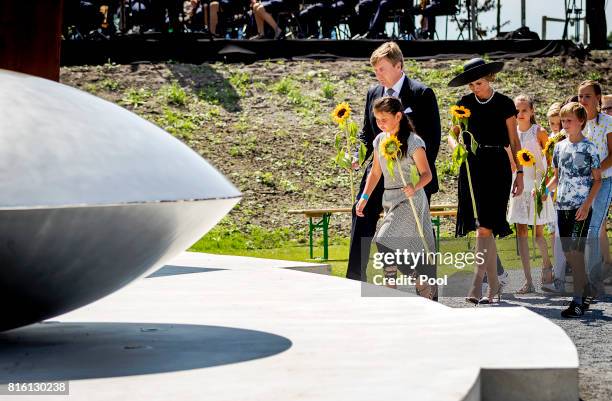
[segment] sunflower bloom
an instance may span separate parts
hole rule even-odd
[[[562,131],[556,135],[551,139],[553,139],[555,144],[565,139],[566,137],[564,131]]]
[[[565,134],[562,132],[548,139],[546,143],[542,152],[547,158],[550,163],[551,158],[552,160],[555,145],[561,141],[566,138]]]
[[[454,118],[459,119],[465,119],[470,117],[471,115],[471,111],[465,107],[463,106],[452,106],[450,110],[451,113]]]
[[[345,122],[346,120],[350,118],[352,110],[351,109],[348,103],[344,102],[339,104],[338,104],[334,110],[331,115],[333,119],[336,123],[341,124]]]
[[[519,164],[526,167],[533,166],[535,163],[535,156],[530,151],[525,149],[521,149],[521,150],[517,152],[517,157]]]
[[[552,137],[548,139],[542,151],[543,155],[547,156],[552,155],[552,153],[554,149],[555,142],[554,137]]]
[[[400,151],[401,142],[393,135],[391,135],[384,139],[381,144],[380,149],[381,155],[388,161],[397,159]]]

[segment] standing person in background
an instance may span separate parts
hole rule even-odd
[[[358,23],[354,18],[358,18],[355,11],[357,0],[316,0],[318,2],[306,5],[300,12],[299,17],[300,26],[306,38],[313,38],[318,39],[320,34],[324,38],[331,38],[335,27],[344,19],[349,25],[351,34]],[[318,23],[320,21],[320,30]]]
[[[403,55],[398,45],[393,42],[385,42],[373,52],[370,60],[379,84],[369,89],[367,94],[363,126],[359,136],[367,148],[366,161],[373,153],[373,141],[381,131],[375,121],[373,106],[375,100],[384,96],[394,96],[400,99],[404,107],[404,113],[410,118],[419,134],[425,143],[426,154],[432,176],[432,180],[424,189],[429,204],[431,195],[439,190],[435,163],[440,145],[441,129],[437,101],[433,90],[422,83],[406,76],[403,71]],[[365,272],[367,267],[371,242],[382,210],[383,180],[379,180],[378,184],[373,190],[363,211],[363,217],[356,214],[356,202],[353,206],[351,236],[348,265],[346,277],[357,280],[366,280]],[[367,177],[372,167],[371,159],[367,164],[356,200],[359,200],[363,192]],[[359,168],[358,163],[354,162],[352,167]]]
[[[516,224],[517,230],[518,246],[526,280],[524,284],[516,293],[521,294],[535,293],[535,287],[531,276],[530,253],[528,241],[529,227],[534,225],[534,215],[537,215],[534,230],[538,247],[543,261],[542,272],[542,284],[553,285],[553,269],[548,253],[548,248],[544,235],[544,225],[553,222],[555,219],[552,201],[548,198],[542,202],[542,209],[538,215],[535,210],[536,204],[533,192],[546,174],[548,167],[546,157],[542,154],[548,139],[548,133],[536,123],[533,99],[525,95],[519,95],[514,100],[517,112],[517,118],[518,124],[517,129],[522,150],[530,151],[534,158],[534,165],[524,167],[524,190],[520,196],[510,198],[510,204],[508,214],[508,222]]]
[[[373,16],[376,11],[381,0],[359,0],[356,7],[356,14],[351,18],[350,29],[353,36],[352,39],[361,39],[366,36]]]
[[[608,49],[606,11],[607,0],[586,0],[586,22],[589,27],[589,36],[590,40],[589,47],[591,49]]]
[[[421,0],[422,17],[421,28],[421,38],[426,39],[433,39],[436,31],[436,16],[441,14],[444,10],[444,1],[440,0]]]
[[[424,8],[426,1],[422,1],[420,6],[416,7],[406,4],[406,0],[380,0],[377,5],[374,13],[369,23],[368,29],[365,38],[378,38],[387,37],[385,30],[385,26],[391,12],[396,9],[403,8],[403,20],[408,21],[408,32],[414,34],[414,15],[422,12],[421,8]]]
[[[326,28],[324,22],[324,15],[329,14],[331,7],[331,0],[320,0],[315,3],[311,3],[304,6],[304,8],[300,11],[299,16],[300,25],[304,36],[307,39],[318,39],[321,33],[319,27],[319,21],[321,24],[322,37],[326,37],[326,31],[330,30]]]
[[[229,17],[240,13],[240,0],[221,0],[219,1],[211,1],[210,3],[204,2],[201,6],[203,9],[203,18],[204,24],[209,28],[209,32],[215,37],[220,37],[224,36],[224,32],[218,32],[218,26],[220,17]],[[199,2],[202,0],[191,0],[191,2]],[[210,9],[210,15],[208,14]],[[210,21],[210,26],[208,26]]]
[[[265,0],[263,1],[251,0],[251,6],[255,18],[258,34],[250,39],[265,39],[265,24],[268,24],[274,31],[274,39],[282,39],[284,36],[284,32],[279,26],[275,17],[281,12],[287,12],[293,10],[297,10],[298,6],[296,0]]]
[[[179,16],[183,8],[182,0],[157,0],[151,2],[151,6],[154,22],[154,29],[159,32],[166,33],[178,33],[180,29]],[[168,20],[166,23],[166,12],[168,16]]]
[[[555,101],[549,108],[547,112],[547,117],[549,128],[549,137],[553,137],[561,132],[562,129],[561,124],[561,120],[560,115],[561,103]]]
[[[607,94],[609,95],[604,95],[602,98],[602,104],[601,111],[606,114],[612,116],[612,94]]]
[[[592,205],[601,186],[601,177],[599,157],[596,146],[582,134],[587,122],[587,111],[579,103],[571,102],[561,109],[562,126],[569,137],[555,146],[553,155],[554,177],[548,184],[549,192],[557,188],[557,208],[559,232],[565,257],[572,266],[574,291],[573,297],[567,309],[561,312],[561,316],[567,318],[581,317],[589,307],[591,294],[585,270],[585,248],[588,230],[593,212]]]
[[[605,232],[602,240],[600,243],[600,248],[604,262],[604,267],[603,271],[604,281],[605,284],[612,284],[612,258],[610,254],[609,243],[606,227],[606,221],[601,229]],[[612,94],[602,96],[602,104],[601,111],[612,117]]]
[[[594,296],[604,295],[602,257],[600,242],[608,249],[607,233],[605,224],[612,196],[612,117],[599,111],[601,106],[602,90],[598,82],[589,80],[581,83],[578,88],[579,103],[587,110],[587,121],[583,133],[586,138],[596,146],[601,166],[601,187],[593,203],[593,214],[590,221],[587,244],[586,255],[587,277],[592,288],[590,290]]]
[[[552,284],[546,283],[542,283],[542,290],[546,292],[558,293],[565,294],[565,286],[566,266],[567,262],[562,247],[558,230],[556,215],[553,221],[548,227],[551,234],[551,245],[554,257],[554,272],[553,274],[554,280]],[[561,103],[555,102],[548,109],[547,116],[550,133],[548,138],[553,138],[561,133],[562,130],[560,112],[561,108]],[[553,206],[556,207],[556,199],[555,192],[551,192],[550,196],[553,202]],[[548,163],[552,163],[551,159]]]
[[[516,129],[516,109],[513,100],[495,91],[491,85],[496,73],[502,70],[503,62],[486,63],[483,59],[475,58],[464,64],[464,71],[451,80],[448,85],[452,87],[468,85],[471,93],[462,97],[456,104],[471,110],[468,129],[473,134],[479,146],[475,155],[468,146],[467,159],[470,165],[471,181],[473,185],[477,217],[474,213],[465,163],[461,166],[458,185],[458,206],[456,236],[464,236],[473,231],[477,232],[477,251],[484,255],[483,263],[477,263],[472,285],[465,300],[475,304],[482,303],[491,303],[495,297],[500,298],[502,287],[497,276],[497,250],[495,242],[495,236],[503,237],[513,233],[506,219],[508,195],[512,190],[513,196],[520,196],[523,191],[523,170],[519,166],[513,184],[512,174],[505,147],[510,146],[517,165],[516,154],[520,148],[520,143]],[[488,281],[487,295],[481,298],[483,279],[486,270]],[[453,149],[457,146],[457,142],[449,135],[449,146]],[[464,141],[469,144],[469,138],[465,137]],[[455,127],[455,132],[459,133],[459,127]]]

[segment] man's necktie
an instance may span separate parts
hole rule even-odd
[[[386,90],[386,95],[392,97],[394,96],[395,91],[391,88],[390,88]]]

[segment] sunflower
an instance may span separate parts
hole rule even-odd
[[[338,104],[334,110],[331,115],[333,119],[336,123],[341,124],[343,123],[350,117],[351,113],[351,109],[348,103],[344,102],[339,104]]]
[[[535,165],[535,156],[530,151],[525,149],[521,149],[521,150],[517,152],[517,157],[519,164],[526,167]]]
[[[554,146],[556,143],[555,139],[556,138],[552,137],[548,139],[542,151],[543,155],[548,156],[546,157],[552,156],[552,153],[554,149]]]
[[[562,131],[555,135],[553,138],[555,144],[565,139],[566,139],[565,131],[562,130]]]
[[[465,107],[463,106],[452,106],[450,110],[451,113],[454,118],[459,119],[465,119],[470,117],[471,115],[471,111]]]
[[[549,160],[552,158],[554,150],[555,145],[566,138],[565,134],[562,131],[554,136],[548,139],[546,143],[542,152]]]
[[[391,135],[382,141],[380,148],[380,152],[383,157],[388,161],[397,159],[400,151],[401,142],[393,135]]]

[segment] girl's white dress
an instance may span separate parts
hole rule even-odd
[[[534,219],[535,200],[532,196],[532,190],[539,184],[547,166],[546,158],[542,153],[542,149],[537,138],[537,134],[540,128],[537,124],[533,124],[526,132],[518,131],[518,133],[521,145],[521,149],[528,149],[535,157],[536,162],[534,166],[523,166],[523,175],[524,189],[521,195],[517,197],[510,196],[508,216],[508,222],[511,223],[533,225]],[[536,221],[536,225],[542,225],[556,221],[556,215],[552,201],[550,196],[544,201],[542,210]],[[534,168],[536,172],[534,183]]]

